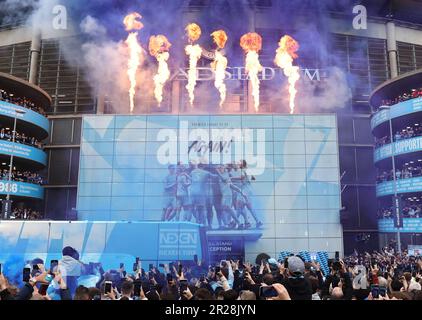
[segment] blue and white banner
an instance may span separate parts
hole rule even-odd
[[[44,197],[44,189],[42,186],[35,184],[21,182],[11,181],[10,183],[6,180],[0,180],[0,195],[6,195],[9,193],[14,196],[43,199]]]
[[[7,155],[14,155],[14,156],[30,160],[46,165],[47,161],[47,157],[46,153],[42,150],[38,148],[18,143],[13,143],[9,141],[0,140],[0,153]]]
[[[422,233],[422,218],[404,218],[403,221],[403,228],[400,228],[400,232],[409,233]],[[378,228],[379,232],[384,232],[388,233],[393,232],[397,232],[398,230],[394,225],[394,219],[381,219],[379,220],[378,221]]]
[[[142,258],[143,269],[147,267],[150,262],[156,265],[175,261],[192,260],[194,255],[198,255],[198,259],[202,259],[201,231],[198,225],[190,223],[128,222],[92,222],[74,221],[70,222],[48,221],[0,221],[0,263],[10,268],[13,262],[20,264],[16,269],[21,280],[22,268],[26,261],[37,257],[43,259],[47,264],[52,259],[62,259],[62,249],[67,246],[75,248],[80,254],[80,260],[86,263],[91,262],[102,262],[105,270],[119,268],[119,263],[124,263],[127,270],[131,270],[137,256]]]
[[[405,179],[401,179],[397,180],[397,193],[403,193],[418,192],[422,191],[422,177],[417,177],[415,178]],[[376,193],[377,197],[382,196],[390,195],[394,194],[394,181],[389,181],[378,184],[376,187]]]
[[[42,115],[36,112],[26,108],[16,105],[4,101],[0,101],[0,116],[4,116],[12,118],[16,118],[23,121],[33,124],[41,128],[46,132],[49,133],[50,127],[48,119]],[[19,110],[25,113],[18,113],[14,110]]]
[[[318,251],[323,250],[333,252],[342,250],[342,231],[339,219],[340,200],[337,125],[335,115],[118,115],[84,116],[81,145],[77,206],[79,219],[93,221],[189,221],[205,225],[209,230],[221,232],[232,240],[248,237],[245,241],[245,252],[252,255],[263,250],[260,246],[252,246],[247,243],[256,243],[261,237],[268,246],[265,250],[273,255],[285,249]],[[326,238],[333,239],[328,244]]]
[[[399,103],[395,105],[391,106],[389,110],[382,110],[373,115],[371,122],[371,126],[372,130],[381,124],[391,119],[397,118],[405,115],[422,111],[422,97],[413,99]]]
[[[381,110],[374,114],[371,119],[371,128],[372,130],[378,126],[379,125],[387,121],[389,121],[390,117],[390,112],[391,111],[383,109],[385,110]]]
[[[374,161],[377,162],[383,159],[388,158],[392,156],[392,146],[394,146],[394,156],[409,153],[422,151],[422,136],[419,137],[408,139],[398,141],[391,144],[385,145],[381,147],[374,150]]]

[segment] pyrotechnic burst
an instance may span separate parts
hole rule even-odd
[[[130,82],[129,96],[130,100],[130,113],[132,113],[134,109],[134,98],[136,91],[136,74],[140,64],[140,55],[142,52],[142,48],[137,40],[138,32],[130,32],[126,41],[125,42],[129,49],[129,55],[128,68],[127,72]],[[143,28],[143,24],[137,20],[143,17],[137,12],[133,12],[125,17],[123,22],[126,28],[126,31],[139,30]]]
[[[255,33],[247,33],[241,37],[240,41],[240,45],[246,53],[246,57],[245,68],[249,76],[252,86],[252,94],[254,98],[254,106],[257,113],[259,111],[259,107],[260,101],[259,102],[260,94],[260,81],[258,77],[258,74],[263,68],[259,60],[259,52],[262,48],[262,38],[259,34]]]
[[[219,49],[224,49],[225,46],[228,39],[228,37],[225,31],[223,30],[216,30],[218,31],[214,31],[211,35],[213,38],[214,43],[218,46]]]
[[[154,78],[155,87],[154,92],[155,97],[159,105],[159,107],[163,99],[163,88],[166,82],[170,77],[170,71],[167,62],[169,58],[169,51],[171,44],[168,40],[164,35],[158,35],[156,36],[151,36],[149,42],[149,50],[150,54],[156,58],[158,62],[158,71]]]
[[[189,58],[188,83],[186,89],[188,90],[190,101],[191,106],[193,106],[195,96],[194,95],[194,90],[196,86],[197,80],[197,64],[201,56],[202,52],[202,48],[198,44],[194,45],[193,43],[199,39],[201,35],[201,28],[196,23],[191,23],[185,28],[189,41],[189,45],[185,46],[185,51]]]
[[[191,44],[197,41],[200,37],[202,33],[200,26],[195,23],[190,23],[192,24],[188,24],[185,29],[188,37],[189,41]]]
[[[135,12],[133,12],[125,17],[123,22],[126,28],[126,31],[139,30],[143,28],[144,26],[142,23],[136,19],[141,19],[142,17],[139,13]]]
[[[294,59],[298,58],[297,51],[299,50],[299,46],[298,42],[291,37],[287,35],[280,39],[279,43],[279,47],[276,52],[276,56],[275,61],[276,65],[283,69],[285,76],[288,77],[289,87],[290,102],[289,103],[290,108],[290,112],[292,115],[295,111],[295,99],[297,92],[295,87],[296,83],[300,78],[299,67],[293,65]]]
[[[215,72],[215,80],[214,84],[220,93],[220,107],[221,109],[226,98],[227,89],[224,82],[226,69],[228,64],[227,58],[218,50],[216,50],[215,55],[215,59],[211,65]],[[223,49],[228,39],[227,35],[224,30],[217,30],[211,34],[212,37],[218,48],[219,49]]]

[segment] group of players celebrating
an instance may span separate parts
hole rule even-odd
[[[196,223],[212,228],[213,224],[214,212],[217,218],[219,229],[247,229],[252,228],[248,214],[254,219],[256,228],[262,227],[262,223],[258,218],[251,202],[252,190],[250,181],[256,178],[247,174],[247,164],[245,160],[225,165],[219,164],[198,164],[194,162],[190,162],[188,167],[182,164],[168,166],[168,174],[164,180],[164,200],[162,216],[162,221],[192,221],[193,217]]]

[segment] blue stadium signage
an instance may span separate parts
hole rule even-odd
[[[33,198],[44,199],[44,188],[39,185],[27,183],[11,181],[10,183],[4,180],[0,180],[0,195],[7,195],[9,192],[11,196],[16,196]]]
[[[405,179],[397,180],[397,193],[404,193],[417,192],[422,191],[422,177],[416,177],[418,178]],[[381,196],[391,195],[394,194],[394,181],[388,181],[390,182],[386,182],[378,184],[376,188],[376,193],[378,197]]]
[[[49,131],[49,122],[47,118],[36,112],[26,108],[9,103],[4,101],[0,101],[0,115],[7,117],[13,118],[17,117],[17,119],[33,124],[41,128],[48,133]],[[16,113],[15,110],[24,111],[24,113]]]
[[[404,218],[403,221],[403,226],[404,227],[400,228],[400,232],[409,233],[421,233],[422,231],[422,219],[420,218]],[[398,230],[394,225],[394,219],[380,219],[378,222],[378,228],[379,232],[384,232],[388,233],[393,232],[397,232]]]
[[[24,158],[30,160],[46,165],[47,160],[47,156],[45,152],[40,149],[33,147],[17,143],[13,143],[8,141],[0,141],[0,154],[13,155],[16,157]]]
[[[417,137],[411,139],[401,140],[394,143],[394,155],[398,155],[403,154],[415,152],[422,151],[422,137]],[[392,156],[392,146],[393,145],[389,144],[374,150],[374,161],[376,162],[381,160]]]

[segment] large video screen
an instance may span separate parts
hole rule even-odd
[[[243,232],[256,233],[262,240],[259,245],[246,246],[246,251],[255,252],[265,249],[272,254],[286,247],[289,239],[289,250],[297,249],[314,251],[323,250],[333,252],[341,249],[341,227],[338,219],[340,204],[337,132],[336,117],[332,115],[225,115],[218,116],[198,115],[193,116],[163,115],[106,115],[84,117],[81,149],[77,207],[79,220],[100,221],[179,221],[199,223],[211,230],[219,230],[236,233]],[[333,239],[330,245],[326,240],[327,236]]]

